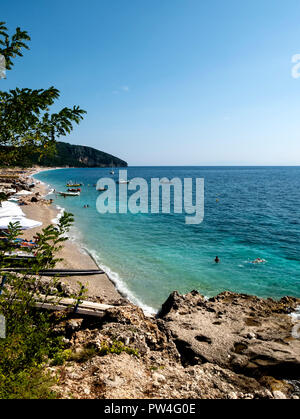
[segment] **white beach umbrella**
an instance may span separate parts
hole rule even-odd
[[[18,196],[23,196],[32,194],[33,192],[28,191],[24,190],[20,190],[22,191],[16,193],[15,195]]]
[[[25,230],[38,227],[42,225],[42,222],[37,221],[25,218],[26,217],[1,217],[0,220],[0,229],[7,229],[9,224],[10,223],[14,223],[19,222],[20,224],[21,229]]]
[[[0,208],[0,217],[13,217],[18,216],[16,217],[24,216],[26,216],[25,215],[20,207],[16,204],[12,202],[4,201],[3,203],[2,201],[2,206]]]
[[[0,189],[0,192],[9,193],[16,193],[16,189],[10,189],[12,188],[6,189],[2,189],[4,188]]]

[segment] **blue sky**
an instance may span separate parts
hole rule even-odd
[[[17,25],[29,31],[32,38],[30,48],[7,75],[7,80],[0,80],[0,88],[4,90],[17,87],[44,88],[53,85],[62,91],[59,106],[79,105],[88,111],[85,121],[62,141],[92,146],[123,158],[131,165],[298,165],[300,154],[300,80],[291,77],[291,57],[300,52],[300,2],[295,0],[246,0],[242,2],[237,0],[90,0],[84,2],[76,0],[25,0],[1,3],[0,21],[6,21],[11,32]]]

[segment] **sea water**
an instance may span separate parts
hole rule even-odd
[[[55,204],[75,215],[75,225],[71,232],[71,237],[90,251],[116,284],[118,288],[134,302],[150,311],[157,310],[173,290],[185,293],[195,289],[209,297],[226,290],[266,297],[278,298],[288,295],[300,297],[300,167],[128,167],[128,179],[141,176],[150,184],[151,178],[205,178],[205,213],[203,222],[198,225],[185,224],[185,214],[101,214],[96,211],[96,200],[100,193],[94,186],[100,177],[118,178],[119,169],[115,169],[115,175],[110,175],[110,168],[72,169],[61,169],[41,172],[34,177],[59,191],[66,191],[66,183],[71,180],[84,184],[80,197],[64,197],[53,194],[48,196],[55,199]],[[250,263],[258,257],[265,259],[266,263],[258,264]],[[221,259],[218,265],[213,261],[217,255]]]

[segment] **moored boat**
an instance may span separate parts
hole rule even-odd
[[[77,183],[72,181],[68,181],[70,182],[67,182],[66,186],[69,187],[78,187],[82,186],[82,183]]]
[[[77,188],[70,188],[66,191],[71,192],[81,192],[81,189],[79,188],[75,189]]]
[[[64,196],[79,196],[80,194],[80,192],[59,192],[58,191],[59,195]]]

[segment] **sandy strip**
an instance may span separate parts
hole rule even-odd
[[[74,288],[80,289],[78,282],[79,280],[88,290],[86,296],[92,297],[96,298],[98,302],[113,303],[121,298],[121,297],[112,282],[105,273],[100,275],[79,277],[61,278],[62,281],[69,284]],[[89,255],[75,243],[71,241],[66,241],[62,250],[59,252],[58,257],[62,258],[65,260],[58,264],[56,268],[83,269],[98,269],[98,267]],[[56,217],[59,212],[54,205],[52,205],[40,202],[27,204],[21,207],[28,218],[39,221],[43,223],[42,227],[28,230],[23,233],[24,238],[30,239],[38,232],[50,224],[53,224],[52,220]],[[46,186],[40,182],[34,189],[34,192],[39,192],[43,197],[47,192]],[[32,170],[26,173],[32,174]]]

